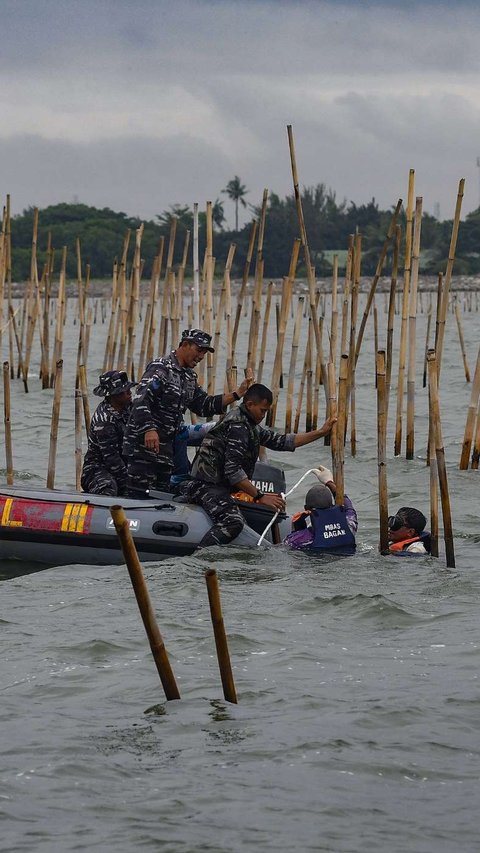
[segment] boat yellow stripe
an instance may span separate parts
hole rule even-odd
[[[83,533],[84,525],[85,521],[85,517],[87,513],[88,509],[88,505],[87,504],[83,504],[80,509],[79,518],[77,526],[77,532],[79,533]]]
[[[72,532],[77,532],[77,526],[79,511],[82,505],[76,504],[72,504],[72,510],[69,523],[68,530]]]
[[[67,503],[65,508],[61,526],[61,531],[68,531],[69,527],[69,521],[73,506],[71,503]]]

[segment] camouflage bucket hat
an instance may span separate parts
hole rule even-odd
[[[104,373],[99,377],[99,383],[93,390],[93,394],[97,396],[112,396],[128,390],[139,383],[129,381],[127,373],[124,371],[116,371],[112,370]]]
[[[214,353],[214,349],[211,345],[212,336],[201,330],[197,329],[187,330],[182,331],[181,342],[179,343],[186,341],[195,343],[199,347],[206,349],[210,352]]]

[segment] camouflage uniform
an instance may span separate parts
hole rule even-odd
[[[238,408],[231,410],[222,421],[213,428],[204,439],[192,466],[192,479],[178,487],[179,492],[190,502],[201,504],[215,524],[201,541],[200,546],[219,544],[226,544],[238,536],[244,525],[243,517],[231,494],[242,479],[252,479],[260,445],[278,451],[294,451],[294,434],[279,434],[257,424],[251,418],[246,407],[242,403]]]
[[[170,478],[173,468],[173,443],[175,435],[181,426],[184,412],[187,408],[203,417],[210,417],[223,412],[222,395],[209,395],[199,386],[196,373],[192,369],[180,366],[174,351],[167,356],[156,360],[149,365],[134,398],[130,417],[124,439],[123,454],[127,460],[127,493],[134,497],[149,489],[169,490]],[[158,455],[144,446],[144,434],[150,430],[157,430],[160,440],[160,451]]]

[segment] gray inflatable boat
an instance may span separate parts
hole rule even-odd
[[[185,556],[193,553],[213,522],[201,507],[182,502],[169,493],[156,492],[147,499],[116,498],[50,489],[34,489],[23,487],[0,487],[0,559],[15,559],[51,566],[74,564],[97,565],[123,563],[124,560],[109,509],[114,503],[124,508],[140,559],[144,561],[156,561],[172,556]],[[241,533],[230,545],[256,546],[260,536],[272,518],[272,510],[255,504],[238,502],[246,523]],[[266,492],[285,492],[284,472],[272,465],[257,463],[253,480],[256,486]],[[283,538],[291,529],[290,518],[283,513],[267,536],[266,546]]]

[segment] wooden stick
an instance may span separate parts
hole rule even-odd
[[[355,364],[358,360],[365,328],[368,317],[378,282],[381,275],[386,256],[391,239],[395,230],[397,220],[402,204],[402,199],[399,199],[392,215],[381,252],[377,264],[373,280],[371,285],[356,342],[355,355]]]
[[[429,417],[428,457],[429,461],[430,508],[431,555],[435,557],[439,558],[439,530],[438,507],[438,476],[437,463],[435,449],[435,438],[433,426],[433,419]],[[430,411],[430,399],[429,401],[429,413]]]
[[[337,418],[337,393],[335,367],[332,361],[329,361],[327,367],[329,394],[328,417]],[[332,463],[332,467],[335,484],[337,481],[337,474],[336,470],[337,458],[337,441],[338,439],[336,427],[331,431],[330,440]]]
[[[58,427],[60,410],[62,386],[63,360],[60,359],[56,364],[54,380],[54,392],[51,425],[48,466],[46,486],[50,489],[54,489],[56,458],[56,452],[58,432]]]
[[[304,296],[298,296],[297,309],[293,334],[288,380],[287,391],[285,426],[285,432],[292,432],[292,413],[295,372],[303,315],[304,303]]]
[[[238,703],[226,635],[222,613],[220,595],[217,574],[214,569],[208,569],[205,574],[211,617],[214,633],[217,655],[225,700],[235,704]]]
[[[270,316],[272,295],[274,283],[270,281],[267,288],[267,296],[263,324],[259,361],[256,382],[260,384],[262,380],[266,349]]]
[[[180,699],[180,695],[162,636],[159,629],[133,538],[129,529],[129,524],[123,508],[118,505],[110,506],[110,511],[121,546],[135,595],[152,653],[165,694],[167,700]]]
[[[380,534],[379,547],[379,553],[388,552],[388,502],[386,446],[387,428],[387,406],[386,383],[385,351],[379,350],[376,355],[377,412],[377,453],[378,475],[379,521]]]
[[[480,461],[480,406],[477,415],[476,427],[475,434],[475,438],[474,447],[472,452],[471,469],[478,470]]]
[[[423,377],[422,384],[424,388],[427,386],[427,358],[429,347],[430,337],[430,333],[432,314],[432,308],[430,307],[427,314],[427,322],[425,339],[424,362]]]
[[[442,321],[439,326],[438,335],[438,339],[436,342],[437,378],[439,383],[440,378],[446,318],[453,268],[455,257],[462,202],[464,191],[465,179],[462,178],[459,183],[454,219],[452,227],[451,239],[447,264],[443,287],[440,312]]]
[[[423,198],[417,197],[416,202],[411,274],[411,280],[408,333],[409,331],[407,397],[406,442],[406,459],[414,459],[414,425],[415,399],[415,370],[416,348],[416,327],[418,282],[422,210]]]
[[[461,350],[464,369],[466,383],[470,383],[470,373],[467,361],[462,325],[459,310],[458,302],[455,299],[455,304],[454,308]]]
[[[441,499],[447,567],[455,568],[455,561],[453,535],[445,457],[441,426],[438,386],[437,367],[435,351],[431,349],[428,354],[429,394],[430,409],[429,413],[434,435],[436,457]]]
[[[343,505],[344,501],[344,454],[346,423],[347,398],[348,366],[349,356],[345,353],[341,353],[338,390],[338,418],[336,424],[336,433],[337,433],[335,445],[336,453],[336,462],[335,466],[336,478],[336,505]]]
[[[459,466],[460,470],[468,470],[470,454],[473,438],[473,434],[480,396],[480,348],[479,348],[471,391],[470,401],[467,416],[461,455]]]
[[[74,393],[75,430],[75,468],[76,490],[80,492],[81,486],[82,456],[82,440],[81,425],[82,403],[82,393],[79,388],[75,388]]]
[[[247,366],[255,373],[257,344],[260,322],[261,303],[263,282],[264,261],[263,260],[263,246],[266,216],[268,199],[268,190],[264,188],[259,226],[255,270],[255,282],[252,301],[252,306],[247,355]]]
[[[405,247],[404,272],[402,304],[402,314],[400,336],[398,371],[396,420],[394,444],[394,455],[401,455],[403,406],[405,373],[409,298],[411,263],[412,247],[414,180],[415,172],[410,168],[409,177],[406,218]]]
[[[248,248],[245,262],[243,270],[242,280],[237,299],[236,311],[232,339],[232,347],[233,359],[235,359],[236,345],[242,309],[246,300],[246,291],[248,283],[249,272],[252,259],[257,227],[257,223],[254,219],[251,225]]]
[[[332,290],[331,313],[330,338],[330,360],[333,364],[334,370],[335,372],[336,366],[338,330],[338,312],[337,301],[338,279],[338,256],[336,253],[333,257]]]
[[[10,384],[10,376],[9,361],[3,362],[3,386],[4,408],[4,429],[5,445],[6,467],[6,473],[7,485],[13,485],[14,481],[12,441],[11,430],[11,421],[10,417],[11,407]]]

